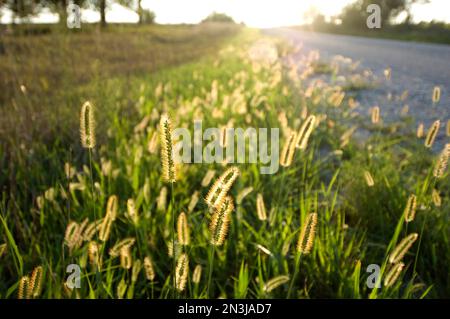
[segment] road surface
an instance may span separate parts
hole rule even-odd
[[[409,104],[410,114],[419,122],[423,122],[427,125],[440,118],[445,126],[450,116],[450,45],[430,44],[358,37],[352,36],[334,35],[294,30],[290,28],[278,28],[264,31],[269,34],[279,36],[289,40],[296,44],[302,44],[304,52],[315,50],[319,50],[321,59],[326,60],[336,55],[341,55],[361,62],[361,67],[371,69],[374,74],[383,77],[383,71],[390,66],[392,70],[391,81],[374,90],[368,90],[361,92],[359,99],[362,106],[368,108],[378,103],[385,116],[397,117],[404,103]],[[408,90],[409,94],[406,102],[389,101],[385,98],[389,92],[395,95],[401,95],[404,90]],[[432,91],[435,86],[441,86],[441,103],[433,106],[431,101]],[[441,139],[445,138],[445,129],[441,129]]]

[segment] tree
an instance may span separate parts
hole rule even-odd
[[[142,8],[142,0],[118,0],[118,2],[122,5],[131,9],[137,13],[139,18],[139,23],[154,23],[155,18],[156,16],[154,12],[150,10]]]
[[[220,13],[214,12],[212,13],[202,21],[202,23],[209,22],[216,22],[235,23],[233,19],[229,16],[223,13]]]
[[[3,0],[0,6],[8,9],[12,11],[12,24],[16,24],[16,18],[19,18],[20,23],[25,19],[29,18],[37,13],[37,9],[38,1],[36,0]]]

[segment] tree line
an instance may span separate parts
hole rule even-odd
[[[60,18],[60,23],[65,24],[67,19],[67,8],[70,3],[76,4],[82,8],[88,8],[96,10],[100,13],[100,23],[102,26],[106,26],[106,10],[109,4],[106,0],[0,0],[0,9],[9,9],[12,13],[12,23],[25,22],[30,18],[34,16],[46,8],[53,12],[58,14]],[[142,0],[116,0],[116,2],[135,11],[138,15],[139,19],[139,23],[153,23],[156,15],[150,10],[144,9],[142,6]]]

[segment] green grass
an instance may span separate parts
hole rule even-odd
[[[243,29],[234,36],[221,38],[213,54],[208,51],[195,60],[169,66],[165,65],[148,74],[136,73],[83,83],[66,92],[62,98],[72,103],[61,111],[77,120],[82,101],[90,99],[97,108],[97,145],[92,152],[92,169],[88,151],[81,148],[75,123],[52,130],[47,143],[32,141],[26,148],[13,138],[2,153],[1,183],[4,187],[0,207],[0,243],[6,243],[7,248],[0,260],[0,298],[15,298],[19,280],[41,264],[44,269],[41,297],[46,298],[218,298],[287,298],[289,282],[268,293],[264,291],[264,283],[279,275],[293,276],[296,269],[296,241],[308,213],[318,213],[317,230],[311,253],[300,257],[290,298],[393,298],[450,297],[448,269],[450,263],[448,210],[450,190],[448,172],[442,180],[435,180],[432,175],[435,157],[413,133],[416,128],[409,127],[411,134],[385,134],[388,124],[372,125],[365,113],[360,121],[374,132],[365,142],[352,138],[347,145],[341,146],[340,136],[352,125],[348,122],[352,112],[346,96],[340,106],[331,105],[328,98],[336,89],[334,85],[314,88],[310,97],[305,97],[306,83],[293,77],[289,67],[278,61],[271,66],[251,63],[247,53],[250,46],[261,37],[255,30]],[[260,164],[237,164],[241,173],[229,193],[234,199],[246,186],[255,188],[234,210],[225,245],[211,249],[208,208],[203,199],[210,188],[200,186],[208,169],[216,170],[216,179],[230,164],[181,164],[178,181],[172,185],[162,182],[159,150],[148,146],[158,127],[160,115],[166,111],[171,115],[174,127],[185,126],[192,130],[194,119],[202,118],[204,127],[221,127],[233,119],[235,127],[289,127],[297,131],[303,120],[301,116],[303,107],[321,119],[304,151],[297,150],[292,164],[273,175],[260,175]],[[70,221],[80,223],[87,218],[91,222],[106,214],[106,203],[111,195],[118,195],[118,216],[105,243],[99,242],[102,265],[99,269],[89,264],[86,240],[69,252],[63,236]],[[182,251],[188,255],[190,268],[186,289],[182,292],[173,291],[173,259],[167,252],[176,216],[187,208],[195,191],[199,191],[200,199],[194,210],[187,215],[191,238],[190,246],[175,248],[176,258]],[[366,284],[368,264],[379,264],[385,274],[388,255],[401,239],[411,232],[419,232],[419,238],[403,259],[406,266],[394,286],[371,290]],[[134,262],[151,256],[156,276],[153,282],[147,280],[142,269],[133,281],[132,270],[121,267],[120,258],[109,256],[108,251],[116,242],[129,237],[137,239],[130,251]],[[64,288],[69,263],[81,265],[81,288],[70,291]],[[404,224],[403,210],[410,192],[418,196],[418,215],[412,223]],[[259,220],[256,211],[256,196],[262,193],[269,218],[265,221]],[[135,224],[126,216],[128,198],[134,199],[139,215],[139,223]],[[432,187],[440,191],[443,206],[436,208],[431,199]],[[192,271],[197,264],[203,267],[202,277],[198,284],[192,282]],[[362,175],[368,169],[376,181],[374,187],[368,187]],[[84,95],[81,88],[100,90],[94,95]],[[69,162],[74,171],[66,177],[64,164]],[[283,44],[271,39],[280,48],[285,48]],[[217,100],[213,87],[217,84]]]

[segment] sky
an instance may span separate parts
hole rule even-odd
[[[243,22],[249,26],[262,28],[295,25],[305,22],[304,16],[312,6],[326,16],[332,16],[338,14],[343,7],[355,0],[142,0],[142,7],[156,12],[156,23],[198,23],[213,11],[225,13],[233,17],[236,22]],[[450,0],[431,0],[429,4],[421,5],[415,5],[412,11],[415,22],[435,20],[450,22]],[[110,6],[106,18],[108,22],[137,22],[138,18],[136,13],[109,0]],[[58,15],[45,11],[31,21],[49,23],[58,21]],[[82,15],[83,22],[95,22],[99,20],[99,13],[92,10],[83,10]],[[9,23],[11,14],[4,11],[0,19],[1,23]]]

